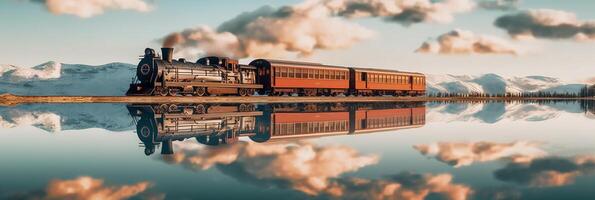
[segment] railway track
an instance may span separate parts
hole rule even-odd
[[[21,96],[9,94],[0,94],[0,105],[7,106],[22,104],[49,103],[321,103],[344,102],[409,102],[432,101],[479,101],[500,100],[504,101],[509,100],[595,100],[595,98],[533,98],[511,97],[391,97],[387,96],[379,97],[309,97],[283,96],[253,96],[249,97],[223,96],[196,97],[188,96],[165,97],[159,96]]]

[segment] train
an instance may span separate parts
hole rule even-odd
[[[136,73],[126,95],[131,96],[181,96],[202,96],[223,95],[246,96],[257,95],[280,96],[284,95],[301,96],[381,96],[385,95],[402,96],[416,96],[425,95],[426,91],[425,75],[421,73],[359,67],[334,66],[315,63],[265,59],[255,59],[247,65],[240,64],[238,60],[226,57],[209,56],[201,58],[194,62],[189,62],[183,58],[173,59],[174,48],[161,48],[162,54],[158,55],[153,49],[147,47],[137,67]]]
[[[263,105],[249,104],[129,104],[127,108],[136,125],[136,133],[145,149],[145,154],[150,155],[154,153],[157,146],[161,145],[161,154],[173,154],[172,142],[195,138],[198,143],[211,146],[235,144],[242,137],[248,137],[251,141],[260,143],[282,141],[315,137],[323,137],[339,135],[355,135],[401,129],[418,128],[425,125],[425,104],[421,102],[392,103],[319,103],[307,104],[303,103],[291,104],[267,104]],[[200,112],[195,112],[199,107],[205,109]]]

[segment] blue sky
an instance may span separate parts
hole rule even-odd
[[[346,20],[360,25],[374,32],[374,36],[343,49],[335,50],[316,50],[314,54],[306,57],[289,56],[283,58],[312,61],[338,65],[348,65],[377,67],[437,74],[472,74],[495,73],[507,76],[542,75],[558,77],[571,81],[578,81],[595,76],[595,41],[581,42],[566,39],[562,40],[542,39],[523,41],[512,40],[506,31],[494,26],[495,19],[502,15],[519,12],[528,9],[547,8],[575,13],[581,21],[595,20],[595,1],[589,0],[562,1],[558,0],[525,0],[520,3],[518,11],[510,11],[475,9],[469,12],[454,15],[454,21],[450,23],[422,23],[404,26],[375,18],[366,18]],[[50,13],[43,4],[26,1],[9,0],[0,2],[0,24],[3,28],[0,32],[0,42],[4,49],[0,55],[0,63],[24,66],[32,66],[52,60],[64,63],[103,64],[113,62],[135,63],[145,47],[160,48],[161,42],[157,41],[170,33],[202,25],[215,27],[243,12],[254,10],[264,5],[276,7],[298,4],[303,1],[215,1],[165,0],[147,1],[155,8],[148,12],[139,12],[126,10],[111,10],[93,17],[85,18],[64,14],[60,15]],[[493,35],[525,50],[522,55],[475,54],[453,55],[421,54],[413,52],[425,41],[448,32],[454,29],[464,29],[478,34]]]

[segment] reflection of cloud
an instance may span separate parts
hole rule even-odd
[[[574,39],[579,41],[590,40],[595,40],[595,21],[579,21],[574,13],[556,10],[546,9],[539,9],[537,10],[530,10],[500,17],[495,21],[495,25],[500,28],[507,30],[510,35],[515,38],[520,39],[544,38],[549,39]]]
[[[20,197],[24,199],[63,199],[82,200],[93,199],[112,200],[127,199],[132,197],[136,197],[147,190],[152,185],[148,182],[141,182],[130,185],[110,186],[105,185],[102,179],[98,179],[86,176],[82,176],[75,179],[67,180],[63,180],[57,179],[50,182],[43,193],[36,193],[26,194]],[[164,198],[163,195],[158,195],[152,196],[149,198],[158,197]]]
[[[131,10],[145,12],[151,10],[151,5],[143,0],[30,0],[36,2],[43,3],[51,13],[60,15],[61,14],[65,14],[74,15],[83,18],[87,18],[102,14],[108,10]]]
[[[425,199],[430,195],[439,195],[445,199],[458,200],[468,199],[473,190],[467,186],[452,183],[452,175],[448,174],[440,174],[436,175],[426,174],[401,173],[384,179],[371,180],[354,178],[350,179],[338,179],[333,188],[325,192],[332,196],[344,199],[396,199],[419,200]]]
[[[241,142],[231,145],[211,147],[186,141],[174,143],[175,154],[162,157],[168,163],[183,165],[192,169],[208,169],[214,166],[226,174],[244,182],[253,182],[260,185],[294,189],[310,195],[319,195],[344,199],[424,199],[430,195],[438,195],[448,199],[466,199],[472,192],[471,188],[464,185],[452,183],[452,176],[448,174],[425,174],[403,173],[379,179],[369,179],[341,177],[345,172],[354,172],[361,168],[378,162],[378,157],[373,155],[361,155],[354,149],[343,146],[319,146],[306,142],[284,143],[255,143]]]
[[[516,142],[506,143],[484,142],[444,142],[434,143],[427,145],[415,145],[414,148],[424,155],[435,157],[437,160],[457,167],[470,165],[475,162],[484,162],[503,159],[508,159],[515,163],[519,163],[528,162],[538,157],[541,157],[547,154],[542,149],[538,148],[538,144],[524,141],[518,141]]]
[[[307,143],[277,144],[267,144],[240,142],[236,144],[216,147],[210,147],[188,142],[177,142],[173,148],[179,150],[170,157],[163,157],[168,162],[183,165],[190,168],[199,169],[207,169],[215,165],[220,166],[230,173],[234,173],[238,176],[242,176],[246,179],[275,183],[274,185],[285,184],[294,189],[310,194],[315,194],[329,187],[331,178],[335,178],[344,173],[355,171],[361,168],[378,162],[378,157],[373,155],[362,156],[354,149],[343,146],[326,146],[322,147]]]
[[[510,163],[504,168],[496,171],[494,174],[497,179],[527,185],[539,187],[556,186],[561,186],[571,184],[574,182],[577,176],[588,175],[595,173],[595,157],[591,156],[580,156],[572,158],[554,157],[550,157],[535,159],[530,162],[524,163]]]
[[[428,41],[423,43],[415,52],[423,53],[452,54],[507,54],[516,55],[520,53],[518,49],[507,42],[501,39],[491,36],[477,35],[472,32],[464,30],[457,29],[441,35],[434,41]]]

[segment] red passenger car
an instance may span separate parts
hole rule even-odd
[[[263,85],[263,90],[259,93],[264,94],[280,95],[287,94],[296,94],[306,96],[313,96],[347,94],[349,87],[349,69],[344,67],[329,66],[316,63],[296,62],[275,60],[259,59],[251,62],[249,65],[257,67],[257,83]]]

